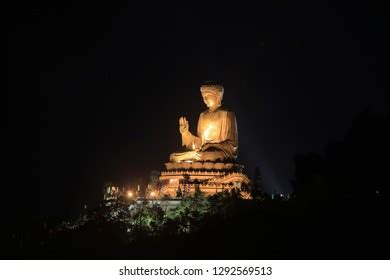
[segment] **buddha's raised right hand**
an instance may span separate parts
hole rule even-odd
[[[189,130],[189,125],[187,119],[184,117],[180,117],[179,122],[179,130],[181,134],[187,133]]]

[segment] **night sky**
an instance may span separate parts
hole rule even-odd
[[[199,89],[202,82],[212,80],[222,82],[225,88],[224,105],[236,112],[239,135],[239,161],[245,165],[250,176],[257,165],[262,170],[266,192],[291,192],[290,182],[294,174],[293,156],[297,153],[319,151],[330,141],[342,139],[356,114],[369,106],[380,112],[388,110],[385,81],[384,58],[388,48],[384,6],[371,3],[342,4],[338,1],[292,1],[288,5],[278,1],[268,1],[249,6],[242,3],[213,5],[209,4],[155,4],[145,1],[115,4],[107,2],[89,4],[67,1],[60,4],[54,1],[49,3],[23,4],[12,8],[8,23],[8,115],[10,120],[6,158],[11,168],[7,189],[18,197],[21,206],[14,210],[15,215],[28,212],[32,215],[64,215],[77,213],[85,202],[92,207],[102,198],[102,185],[106,180],[121,185],[134,185],[142,178],[147,183],[150,170],[163,170],[170,153],[180,149],[181,140],[178,128],[178,118],[185,115],[190,123],[190,130],[195,133],[198,116],[205,109]]]

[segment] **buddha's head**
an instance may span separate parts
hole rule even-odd
[[[207,107],[212,110],[220,107],[222,103],[223,96],[224,90],[223,86],[219,84],[206,84],[201,86],[200,90],[203,98],[203,100]]]

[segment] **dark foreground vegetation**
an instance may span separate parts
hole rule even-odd
[[[40,227],[21,243],[20,237],[15,237],[11,257],[16,258],[66,258],[75,259],[115,258],[157,259],[161,258],[186,259],[200,258],[205,259],[243,259],[247,258],[266,259],[284,259],[288,258],[299,259],[323,258],[338,259],[373,259],[390,258],[387,201],[380,198],[355,201],[349,203],[324,200],[316,203],[302,203],[297,199],[283,200],[279,199],[243,200],[235,193],[225,193],[206,199],[201,194],[183,200],[177,209],[166,213],[158,206],[118,200],[107,206],[103,206],[80,216],[79,220],[72,222],[64,222],[55,228],[47,229]]]

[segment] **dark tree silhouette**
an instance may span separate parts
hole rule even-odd
[[[263,186],[262,177],[261,171],[259,167],[256,167],[254,171],[254,179],[250,187],[249,188],[250,194],[253,199],[260,199],[265,198],[265,194],[263,190]]]
[[[367,108],[354,119],[353,124],[342,141],[330,143],[325,147],[323,155],[312,153],[298,155],[294,158],[296,169],[293,184],[296,196],[306,200],[336,200],[345,202],[354,201],[372,200],[380,196],[384,199],[388,199],[387,189],[390,184],[386,162],[390,159],[389,147],[390,143],[389,132],[389,117],[378,114]]]

